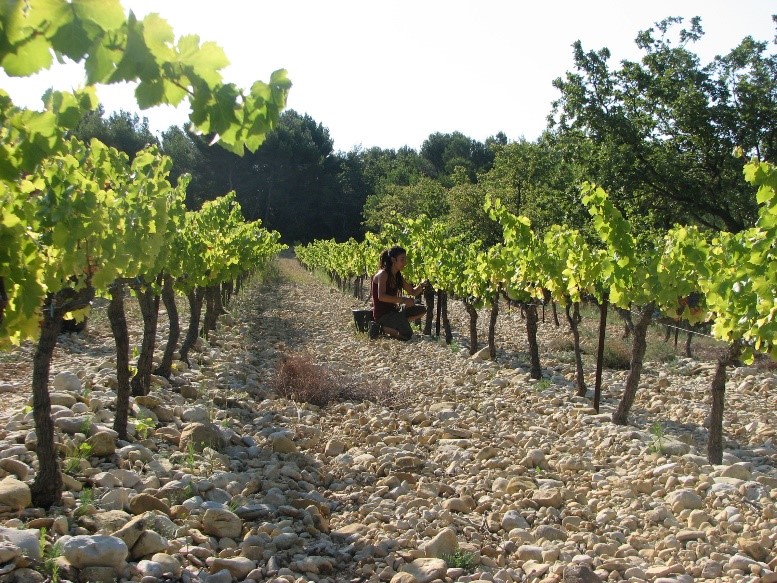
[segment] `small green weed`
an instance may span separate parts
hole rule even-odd
[[[137,362],[140,352],[139,348],[137,346],[133,346],[131,350],[130,358],[130,362]],[[130,377],[134,377],[138,371],[137,366],[130,364],[129,367]]]
[[[461,568],[467,570],[472,569],[475,565],[475,556],[471,553],[457,549],[454,553],[447,555],[443,555],[442,559],[443,559],[449,568]]]
[[[148,436],[149,430],[156,428],[152,417],[144,417],[135,421],[135,429],[138,436],[141,440],[145,440]]]
[[[71,449],[68,456],[66,457],[64,469],[65,473],[72,474],[76,473],[80,468],[81,464],[81,460],[87,459],[91,453],[93,448],[91,444],[83,442],[77,446]]]
[[[185,462],[187,467],[191,473],[194,473],[196,461],[195,450],[194,442],[190,441],[187,446]]]
[[[43,561],[43,571],[49,575],[51,583],[58,583],[59,579],[59,565],[57,560],[62,554],[62,549],[60,543],[49,545],[47,541],[47,530],[45,527],[40,529],[38,542],[41,556]]]
[[[81,433],[88,436],[90,432],[92,424],[92,416],[87,416],[81,423],[79,429]]]
[[[94,494],[92,488],[84,488],[81,492],[79,499],[79,506],[75,509],[74,514],[77,518],[86,514],[89,507],[93,505],[94,501]]]
[[[541,378],[535,383],[535,387],[538,391],[542,391],[548,389],[551,385],[552,384],[550,380],[546,378]]]
[[[662,454],[665,434],[665,427],[659,422],[654,422],[651,426],[649,430],[652,436],[652,440],[648,450],[654,453]]]

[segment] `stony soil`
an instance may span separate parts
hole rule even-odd
[[[702,581],[777,582],[777,456],[775,419],[777,384],[776,372],[747,366],[729,370],[724,465],[708,465],[705,453],[712,361],[678,358],[667,364],[647,363],[628,427],[610,423],[628,372],[606,370],[599,414],[587,398],[574,397],[572,353],[562,351],[569,331],[542,323],[544,381],[530,380],[521,317],[516,311],[499,316],[497,361],[468,356],[466,317],[457,304],[450,306],[456,338],[452,347],[421,335],[406,343],[355,333],[350,310],[364,305],[310,276],[290,259],[279,260],[283,280],[246,288],[209,340],[198,345],[191,370],[179,362],[170,383],[158,378],[150,396],[133,400],[133,419],[151,418],[154,428],[139,426],[130,441],[117,443],[111,432],[115,381],[113,344],[98,310],[86,334],[61,338],[52,369],[52,397],[59,441],[70,459],[62,505],[46,510],[30,507],[29,488],[37,465],[32,417],[28,410],[32,346],[0,356],[0,542],[0,581],[42,581],[54,571],[60,581],[320,581],[466,582],[653,581],[658,583]],[[372,401],[346,401],[322,408],[276,395],[271,386],[280,357],[303,354],[338,377],[343,387],[366,389],[379,397]],[[93,449],[79,459],[78,448],[87,438]],[[43,527],[48,544],[42,557],[39,544]]]

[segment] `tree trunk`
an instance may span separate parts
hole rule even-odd
[[[478,338],[477,331],[478,311],[468,300],[463,300],[464,305],[469,317],[470,346],[469,351],[469,355],[474,355],[477,351]]]
[[[635,326],[633,322],[632,315],[630,310],[617,307],[615,307],[615,311],[620,315],[624,322],[624,329],[622,338],[625,339],[629,338],[634,331]]]
[[[124,302],[125,284],[118,282],[114,282],[109,289],[111,297],[107,312],[110,323],[116,349],[117,365],[117,392],[116,411],[113,428],[118,434],[119,439],[127,440],[127,426],[130,390],[129,351],[129,337],[124,308]]]
[[[234,284],[233,280],[230,280],[223,283],[221,287],[221,303],[223,307],[229,306],[232,296],[233,296]]]
[[[0,325],[2,325],[4,318],[5,309],[8,303],[8,296],[6,291],[3,277],[0,277]]]
[[[531,378],[538,380],[542,378],[542,373],[537,338],[538,324],[539,318],[536,303],[525,304],[527,338],[529,347],[530,361],[530,374]]]
[[[495,331],[499,310],[499,295],[494,293],[490,315],[488,334],[489,355],[491,360],[496,359],[495,336]]]
[[[168,315],[169,325],[169,333],[162,360],[159,366],[153,373],[168,379],[170,378],[172,369],[172,363],[176,347],[180,337],[180,325],[179,316],[175,299],[175,295],[172,276],[165,274],[162,292],[162,299]]]
[[[218,284],[209,286],[205,289],[206,307],[206,311],[203,322],[203,335],[207,338],[209,332],[215,330],[218,318],[224,312],[220,302],[220,289]]]
[[[606,326],[609,302],[606,294],[599,306],[600,311],[598,343],[597,348],[597,363],[595,377],[594,402],[594,408],[598,414],[601,395],[601,384],[606,333]]]
[[[426,313],[423,334],[427,336],[431,336],[434,317],[435,297],[435,291],[430,284],[424,290],[423,294],[426,305]]]
[[[140,309],[143,320],[143,335],[141,348],[136,367],[136,372],[130,383],[132,394],[136,396],[148,395],[151,388],[151,377],[153,366],[153,359],[156,340],[156,332],[158,319],[159,295],[155,294],[151,286],[134,286],[134,290],[137,296]]]
[[[447,293],[443,293],[441,297],[441,313],[443,326],[445,334],[445,338],[446,344],[451,344],[452,340],[452,333],[449,319],[447,309]]]
[[[443,293],[441,290],[437,290],[437,302],[436,311],[435,334],[436,338],[440,338],[441,312],[443,303],[442,299],[443,297]]]
[[[587,389],[585,384],[582,357],[580,346],[580,337],[577,319],[579,312],[579,302],[573,302],[567,301],[565,308],[567,320],[572,330],[576,368],[576,377],[577,391],[576,395],[583,398],[586,394]]]
[[[630,369],[623,395],[618,407],[611,418],[616,425],[626,425],[629,412],[634,402],[640,379],[644,356],[646,349],[646,337],[649,325],[651,323],[655,306],[655,302],[651,302],[642,307],[637,322],[632,329],[633,335]]]
[[[61,325],[63,314],[58,310],[51,310],[44,306],[40,335],[34,356],[32,382],[33,411],[37,440],[36,452],[39,464],[39,468],[31,488],[33,506],[47,508],[58,503],[62,492],[62,480],[54,440],[54,428],[51,416],[51,404],[48,387],[51,360]],[[54,298],[50,297],[49,303]]]
[[[717,465],[722,464],[723,448],[723,419],[725,403],[725,387],[727,375],[726,368],[739,357],[742,346],[737,342],[730,345],[725,354],[719,358],[711,386],[711,398],[710,423],[707,448],[709,463]]]
[[[92,287],[83,289],[78,292],[68,289],[47,296],[42,312],[41,332],[33,359],[32,387],[33,411],[37,441],[36,453],[39,464],[39,469],[30,488],[33,506],[49,509],[60,501],[63,484],[54,439],[54,428],[51,416],[51,402],[48,387],[51,361],[64,316],[67,312],[87,307],[94,295]]]
[[[189,351],[194,345],[198,337],[200,320],[201,316],[204,293],[204,288],[197,287],[187,294],[190,310],[190,319],[186,337],[181,348],[181,360],[190,366],[188,355]]]

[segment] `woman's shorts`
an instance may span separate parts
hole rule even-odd
[[[423,306],[416,305],[407,307],[400,311],[391,311],[381,317],[377,322],[382,326],[392,328],[398,330],[401,340],[410,340],[413,334],[409,319],[425,313],[427,309]]]

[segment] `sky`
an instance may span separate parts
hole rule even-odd
[[[585,50],[611,49],[611,68],[624,59],[637,60],[642,54],[633,42],[638,32],[669,16],[680,16],[688,26],[692,16],[701,16],[705,37],[691,47],[705,64],[735,47],[746,35],[772,43],[776,31],[770,15],[777,12],[775,0],[657,0],[643,1],[563,0],[532,2],[513,0],[282,0],[123,0],[123,6],[140,17],[156,11],[171,24],[176,34],[198,34],[202,41],[214,41],[223,48],[231,64],[223,72],[225,80],[247,89],[256,80],[268,81],[273,70],[286,68],[292,82],[287,107],[310,117],[328,129],[337,151],[374,147],[419,149],[430,134],[460,132],[481,142],[501,131],[511,140],[535,140],[545,128],[553,100],[560,96],[551,82],[573,68],[571,44],[580,39]],[[0,75],[0,84],[20,106],[40,108],[40,95],[49,87],[71,89],[83,80],[82,68],[72,65],[18,80]],[[123,109],[147,118],[155,134],[186,121],[188,109],[165,106],[142,111],[135,106],[131,86],[100,87],[97,93],[107,112]]]

